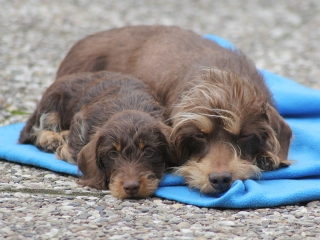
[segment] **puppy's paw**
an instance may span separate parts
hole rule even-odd
[[[36,145],[41,149],[47,152],[54,152],[57,148],[65,143],[64,139],[59,135],[61,134],[51,131],[43,130],[45,131],[40,131],[37,136],[37,140]]]
[[[61,131],[60,134],[60,135],[65,142],[67,142],[69,131],[70,130],[63,130],[65,131]]]
[[[70,154],[68,149],[68,145],[66,144],[63,145],[58,147],[55,153],[56,158],[66,161],[73,164],[76,164],[76,162],[75,162]]]
[[[278,161],[271,159],[273,158],[267,157],[260,157],[256,164],[261,170],[267,171],[276,170],[280,168],[287,167],[291,164],[291,162],[287,160],[276,160]]]

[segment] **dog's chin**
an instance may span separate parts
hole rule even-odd
[[[261,171],[257,166],[250,164],[243,160],[233,161],[229,164],[228,169],[225,171],[232,173],[232,179],[227,187],[225,187],[222,189],[215,189],[210,181],[209,182],[210,169],[212,169],[209,162],[198,162],[194,160],[190,160],[183,165],[179,167],[174,168],[174,174],[183,176],[188,186],[193,189],[198,189],[201,194],[205,194],[214,195],[222,193],[228,191],[232,185],[236,180],[245,180],[249,178],[256,178],[260,176]]]
[[[128,194],[124,189],[124,181],[125,177],[121,174],[115,174],[111,179],[109,186],[110,192],[113,197],[120,199],[138,199],[150,197],[156,190],[160,181],[160,180],[156,178],[152,172],[145,172],[137,179],[136,180],[140,185],[139,190],[137,193],[133,194]]]

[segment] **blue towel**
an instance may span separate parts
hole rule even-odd
[[[293,130],[294,135],[289,153],[289,159],[295,162],[287,168],[263,173],[259,180],[236,181],[228,191],[222,194],[213,196],[202,194],[197,190],[189,189],[181,176],[175,176],[171,174],[166,174],[155,193],[156,196],[185,203],[203,207],[246,208],[250,208],[267,207],[292,204],[299,202],[316,200],[320,200],[320,91],[308,88],[297,83],[291,80],[261,69],[261,72],[264,76],[267,84],[274,96],[278,110],[289,124]],[[61,160],[55,159],[54,155],[42,152],[32,145],[17,144],[20,131],[24,125],[23,123],[0,127],[0,159],[4,159],[9,161],[36,166],[44,168],[61,173],[65,173],[77,176],[79,173],[77,167]],[[233,45],[224,39],[211,35],[206,35],[205,38],[215,41],[224,47],[234,49]]]

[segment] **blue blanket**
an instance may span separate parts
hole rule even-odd
[[[289,167],[274,171],[263,173],[259,180],[236,181],[226,193],[214,196],[200,194],[198,190],[189,189],[186,185],[182,177],[168,174],[164,177],[158,189],[155,193],[156,196],[198,206],[207,207],[240,208],[247,208],[268,207],[282,205],[293,204],[299,202],[316,200],[320,200],[320,91],[308,88],[296,83],[291,80],[269,72],[261,70],[270,89],[274,95],[279,112],[284,117],[293,130],[294,135],[291,147],[289,153],[289,159],[295,162]],[[61,173],[65,173],[77,176],[79,172],[76,166],[60,160],[55,159],[54,155],[42,152],[32,145],[23,145],[17,143],[20,131],[24,125],[23,123],[0,127],[0,159],[36,166],[44,168]],[[233,45],[221,38],[211,35],[206,35],[205,37],[216,42],[225,47],[234,49]]]

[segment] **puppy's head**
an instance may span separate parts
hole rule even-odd
[[[115,115],[100,129],[99,129],[92,139],[80,152],[77,159],[79,168],[83,174],[81,182],[82,184],[101,189],[105,189],[109,188],[113,196],[121,199],[128,198],[142,198],[150,196],[156,189],[160,180],[164,173],[166,165],[169,165],[172,158],[172,148],[168,142],[168,138],[171,129],[159,121],[145,113],[131,110],[119,113]]]
[[[179,154],[179,158],[183,165],[177,169],[177,173],[183,175],[190,187],[199,189],[204,193],[214,194],[228,190],[235,180],[244,180],[248,178],[259,176],[260,172],[284,167],[290,164],[287,158],[290,141],[292,134],[291,130],[274,108],[268,102],[268,96],[258,87],[247,80],[239,78],[228,72],[216,70],[208,70],[196,81],[196,85],[189,90],[181,99],[181,103],[176,108],[177,113],[173,121],[173,127],[172,138]]]

